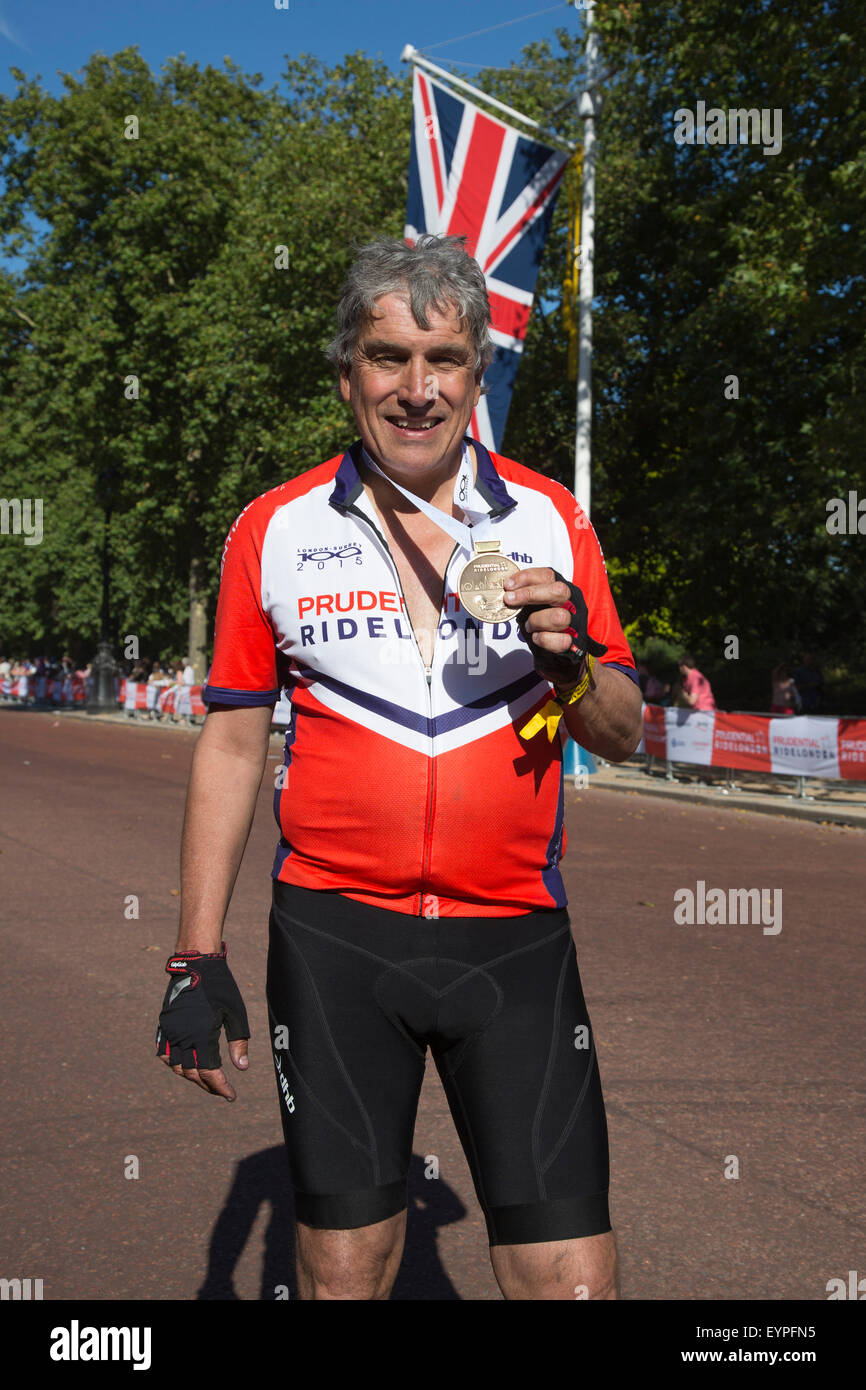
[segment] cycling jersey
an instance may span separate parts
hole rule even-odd
[[[360,902],[418,916],[503,917],[566,905],[559,865],[564,849],[562,743],[541,738],[523,741],[517,731],[550,696],[514,621],[477,624],[458,601],[457,578],[469,556],[456,544],[448,562],[433,662],[427,670],[410,623],[396,566],[358,470],[361,443],[264,494],[246,507],[232,526],[224,548],[213,663],[203,698],[210,705],[273,705],[284,686],[293,710],[274,804],[281,835],[273,869],[274,879],[309,889],[334,890]],[[638,679],[616,612],[598,539],[571,493],[559,484],[472,441],[478,470],[468,508],[489,513],[502,549],[522,567],[551,566],[581,588],[588,606],[590,635],[607,646],[604,663]]]

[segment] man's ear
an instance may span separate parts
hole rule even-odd
[[[473,403],[473,408],[477,405],[481,395],[482,377],[481,375],[476,378]]]
[[[341,372],[340,376],[339,385],[340,394],[344,402],[349,403],[351,398],[351,383],[349,375]]]

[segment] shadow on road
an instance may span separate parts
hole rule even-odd
[[[233,1275],[263,1205],[270,1213],[265,1235],[259,1299],[272,1302],[279,1295],[296,1299],[293,1205],[285,1149],[278,1145],[239,1161],[230,1193],[212,1231],[206,1277],[196,1296],[198,1300],[237,1300]],[[437,1248],[438,1228],[462,1220],[467,1211],[460,1199],[442,1179],[429,1180],[424,1177],[425,1163],[419,1155],[411,1156],[407,1234],[403,1260],[391,1296],[391,1300],[459,1300],[459,1296],[442,1265]]]

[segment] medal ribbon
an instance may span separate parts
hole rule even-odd
[[[474,541],[482,538],[484,532],[489,529],[489,511],[477,510],[468,505],[471,498],[476,495],[468,445],[463,441],[461,463],[455,482],[454,501],[469,519],[469,524],[463,523],[409,491],[384,472],[375,462],[366,450],[362,447],[362,460],[371,470],[388,481],[421,512],[453,538],[471,557],[474,553]]]
[[[534,737],[537,733],[546,728],[548,740],[552,743],[565,708],[580,701],[590,686],[595,657],[587,652],[584,675],[575,688],[561,696],[554,695],[519,731],[520,737],[527,739]]]

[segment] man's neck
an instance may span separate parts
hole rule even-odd
[[[462,448],[454,461],[443,465],[441,469],[424,477],[405,477],[394,471],[386,460],[376,460],[383,472],[408,491],[447,514],[462,519],[462,512],[454,501],[455,480],[461,464]],[[414,514],[417,509],[395,487],[364,464],[362,459],[362,479],[371,492],[377,505],[400,514]],[[474,448],[469,444],[469,454],[474,483],[476,475],[477,461]]]

